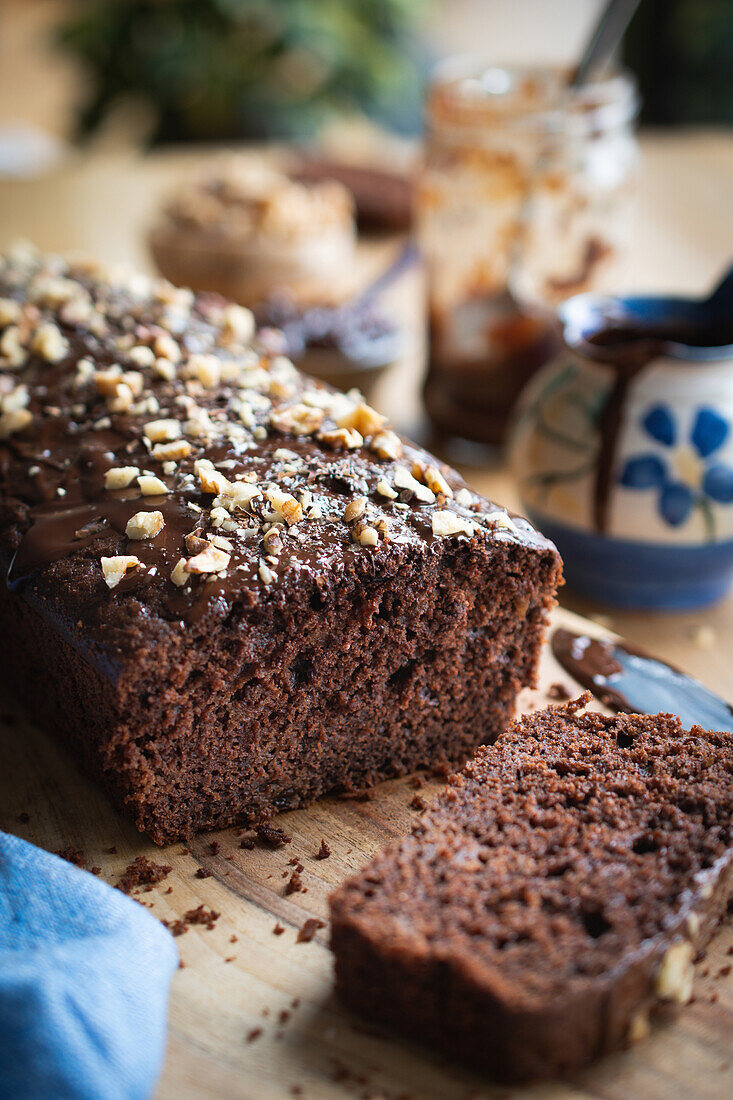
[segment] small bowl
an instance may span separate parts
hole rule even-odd
[[[377,302],[357,302],[343,306],[321,305],[302,308],[290,297],[279,295],[255,306],[255,315],[260,326],[279,331],[283,339],[282,351],[304,372],[342,390],[357,388],[367,399],[382,374],[404,353],[404,335],[402,329]]]
[[[527,514],[560,549],[569,586],[591,599],[622,607],[677,610],[705,606],[724,595],[733,579],[733,279],[728,279],[706,300],[665,297],[604,297],[587,293],[568,300],[559,310],[563,340],[560,352],[529,384],[520,400],[511,437],[510,458]]]

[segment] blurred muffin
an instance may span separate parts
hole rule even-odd
[[[247,157],[223,160],[184,185],[168,202],[150,233],[150,250],[161,273],[174,283],[216,292],[250,306],[277,292],[286,292],[298,301],[341,301],[353,292],[351,280],[354,267],[355,231],[352,195],[342,184],[328,179],[309,183],[296,181],[263,161]]]

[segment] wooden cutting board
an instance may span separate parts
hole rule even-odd
[[[354,1018],[334,1000],[327,927],[319,928],[312,942],[297,942],[298,931],[310,917],[326,921],[328,892],[387,842],[406,834],[419,811],[409,805],[417,793],[409,778],[382,784],[368,801],[325,799],[311,808],[282,815],[276,822],[293,840],[283,848],[243,850],[236,830],[200,836],[187,847],[178,843],[161,850],[136,832],[52,739],[26,721],[14,701],[2,700],[0,707],[0,827],[52,851],[74,847],[114,885],[132,859],[140,854],[173,867],[166,880],[137,896],[157,917],[173,922],[201,904],[221,914],[210,929],[197,923],[176,940],[183,964],[172,983],[168,1053],[157,1096],[171,1100],[194,1098],[268,1098],[430,1100],[530,1097],[546,1100],[598,1097],[620,1100],[681,1100],[733,1097],[733,977],[718,974],[733,962],[733,929],[724,927],[698,967],[695,1000],[676,1021],[656,1027],[651,1037],[628,1052],[608,1058],[571,1081],[519,1089],[493,1088],[474,1075]],[[522,694],[520,710],[546,705],[549,685],[562,681],[574,695],[580,690],[558,667],[546,646],[539,690]],[[558,608],[554,623],[600,635],[600,627]],[[285,894],[295,858],[301,862],[304,891]],[[419,793],[429,802],[442,786],[430,779]],[[331,849],[330,858],[315,859],[323,838]],[[202,867],[211,877],[195,876]]]

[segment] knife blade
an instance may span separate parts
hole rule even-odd
[[[669,713],[677,715],[685,728],[695,725],[720,732],[733,732],[733,707],[694,678],[673,666],[620,639],[600,639],[558,627],[552,633],[551,646],[553,654],[564,670],[606,705],[616,710],[631,713]]]

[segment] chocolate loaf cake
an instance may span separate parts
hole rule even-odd
[[[645,1034],[651,1012],[663,1002],[685,1003],[691,994],[693,954],[709,939],[733,891],[733,737],[695,729],[685,732],[675,717],[579,713],[589,697],[523,717],[466,766],[406,839],[383,853],[331,897],[332,936],[338,991],[347,1004],[365,1015],[507,1082],[568,1072]]]
[[[53,726],[141,828],[161,843],[209,827],[265,820],[273,811],[301,806],[332,789],[360,787],[438,760],[461,761],[506,725],[519,687],[531,682],[560,570],[557,551],[528,525],[468,490],[456,474],[401,438],[355,392],[344,396],[298,373],[289,361],[258,346],[248,310],[159,281],[16,250],[0,264],[0,557],[0,625],[8,641],[2,671],[38,719]]]

